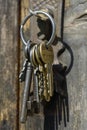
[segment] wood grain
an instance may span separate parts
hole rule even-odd
[[[87,95],[87,89],[86,85],[87,79],[87,52],[86,54],[87,46],[87,21],[86,23],[87,17],[87,1],[85,0],[84,1],[80,0],[75,0],[69,1],[69,0],[65,2],[67,3],[66,4],[65,21],[65,25],[64,38],[66,42],[70,45],[73,51],[74,55],[74,64],[73,68],[71,72],[67,77],[68,87],[69,97],[70,115],[70,121],[66,128],[65,128],[63,124],[60,127],[59,125],[59,130],[86,130],[87,128],[87,108],[87,99],[86,101]],[[27,126],[27,130],[33,129],[38,130],[39,130],[39,127],[37,127],[38,125],[35,125],[35,120],[38,124],[38,121],[36,117],[35,116],[32,120],[32,118],[29,118],[28,123],[31,123]],[[68,53],[67,50],[65,54],[62,58],[61,56],[62,61],[66,63],[67,64],[69,64],[69,58],[70,58]],[[58,16],[59,21],[60,21],[60,11],[59,9]],[[40,123],[41,129],[42,130],[43,128],[43,123]],[[33,41],[35,38],[35,31],[33,34]],[[32,26],[32,30],[34,29],[34,26]],[[55,49],[55,54],[57,51],[57,49]],[[43,121],[41,117],[41,122]],[[61,0],[60,3],[59,5],[61,5]],[[58,23],[58,24],[59,25],[61,23]],[[30,32],[32,33],[34,31]],[[36,118],[36,120],[34,119]],[[30,121],[31,120],[33,121]]]
[[[67,77],[68,85],[69,98],[70,114],[70,121],[66,128],[64,128],[64,125],[59,126],[59,130],[87,130],[87,21],[87,0],[66,0],[65,24],[64,36],[64,40],[72,47],[74,54],[74,64],[73,68],[71,72]],[[18,99],[19,101],[23,100],[22,99],[23,88],[23,84],[20,84],[20,95],[19,100],[17,96],[18,92],[19,94],[17,86],[18,87],[19,86],[18,77],[18,29],[19,25],[17,19],[18,21],[17,15],[18,17],[18,1],[16,0],[15,1],[9,0],[0,0],[0,130],[25,130],[25,125],[20,124],[20,129],[18,125],[19,125],[17,121],[19,120]],[[29,118],[26,124],[26,130],[43,130],[43,117],[41,114],[41,117]],[[21,0],[21,21],[22,21],[29,11],[29,0]],[[60,28],[60,20],[61,0],[58,0],[58,15],[56,15],[56,19],[58,19],[58,25],[57,30],[59,36],[60,34],[59,30]],[[22,66],[22,64],[24,60],[23,47],[22,42],[21,45],[19,49],[21,55],[20,56],[20,69]],[[70,58],[68,53],[66,50],[65,56],[64,54],[61,58],[64,63],[69,64],[69,58]],[[24,29],[27,29],[26,36],[27,34],[27,40],[29,37],[29,21]],[[36,36],[35,31],[33,34],[33,40]],[[56,57],[57,50],[55,46],[55,55]],[[20,106],[21,106],[21,102],[20,102]]]
[[[16,90],[17,72],[17,26],[17,1],[5,0],[0,0],[0,130],[17,130],[16,118],[17,112],[17,99]]]
[[[21,0],[21,22],[22,22],[26,15],[27,16],[29,12],[29,0],[24,1],[26,0]],[[24,50],[24,46],[21,40],[21,37],[20,40],[20,71],[22,69],[23,63],[25,59]],[[20,83],[20,104],[19,108],[20,106],[19,116],[21,113],[21,108],[22,98],[24,86],[24,83]],[[29,39],[29,23],[30,25],[29,20],[24,27],[24,28],[25,38],[28,39]],[[19,117],[20,129],[18,130],[25,130],[25,124],[21,124],[20,122],[20,118]],[[25,32],[26,29],[28,31]],[[20,23],[20,24],[21,24],[22,23]]]

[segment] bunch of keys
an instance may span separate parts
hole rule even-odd
[[[30,52],[30,56],[31,62],[34,67],[34,72],[35,70],[34,74],[37,75],[38,83],[38,88],[39,92],[38,90],[40,102],[44,99],[47,101],[50,101],[50,98],[53,94],[53,80],[52,82],[53,78],[52,69],[52,64],[54,59],[54,55],[52,46],[51,45],[48,49],[46,46],[45,42],[42,43],[37,45],[37,44],[34,46]]]
[[[30,111],[34,110],[33,111],[34,113],[38,113],[39,111],[39,104],[44,100],[48,102],[49,102],[53,94],[53,80],[52,65],[54,58],[54,54],[53,49],[51,45],[54,40],[55,36],[55,32],[56,28],[55,25],[54,20],[48,13],[41,11],[31,11],[29,15],[26,17],[25,18],[21,25],[20,31],[21,37],[22,40],[25,46],[25,55],[26,59],[23,65],[23,68],[20,74],[19,78],[21,82],[25,82],[24,92],[23,95],[23,99],[21,113],[21,122],[24,123],[26,122],[27,118],[28,109]],[[39,15],[37,14],[42,14],[47,16],[50,20],[52,24],[52,34],[48,42],[46,41],[44,41],[39,44],[34,43],[30,41],[26,42],[25,38],[24,40],[23,27],[24,25],[29,18],[34,15]],[[31,100],[30,95],[31,84],[33,80],[33,97]]]
[[[25,81],[25,85],[23,98],[22,109],[22,115],[26,115],[23,113],[25,113],[26,107],[26,103],[29,99],[30,90],[31,86],[32,78],[33,76],[33,101],[30,103],[33,103],[33,107],[36,104],[37,105],[44,100],[48,102],[49,102],[51,97],[52,97],[53,93],[53,81],[52,64],[54,59],[54,55],[52,46],[51,45],[48,49],[46,46],[44,42],[43,43],[36,45],[38,44],[33,44],[33,43],[30,45],[26,47],[25,52],[26,50],[29,54],[26,57],[26,59],[24,63],[23,68],[21,72],[19,77],[21,82],[24,81]]]

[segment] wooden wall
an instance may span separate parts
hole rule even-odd
[[[18,113],[17,107],[18,109],[17,100],[17,96],[18,90],[17,86],[18,86],[17,82],[18,64],[18,56],[17,58],[18,52],[18,38],[17,34],[18,30],[18,17],[17,19],[18,11],[18,1],[16,0],[15,1],[9,0],[0,0],[0,130],[17,130]]]
[[[20,0],[22,1],[16,0],[15,1],[9,0],[0,0],[0,130],[25,130],[25,126],[20,124],[19,122],[20,110],[19,104],[21,101],[21,97],[23,90],[23,85],[19,84],[18,79],[18,74],[24,60],[22,42],[20,45],[18,31],[20,22],[27,14],[29,10],[29,0]],[[65,23],[64,38],[67,43],[72,47],[74,54],[74,65],[72,70],[68,77],[67,76],[68,85],[70,112],[70,121],[66,128],[65,129],[63,125],[59,127],[59,130],[86,130],[87,128],[87,0],[66,0],[66,4]],[[39,130],[36,126],[37,125],[38,127],[38,121],[37,124],[34,118],[30,121],[27,130]],[[69,54],[66,52],[65,56],[62,57],[63,61],[65,61],[68,65]],[[21,15],[21,20],[19,17],[18,19],[19,13],[20,12],[21,12],[20,17]],[[36,124],[35,127],[33,123],[34,121]],[[19,2],[21,2],[21,9],[19,3]],[[42,130],[42,127],[39,128]],[[43,124],[40,125],[43,126]]]
[[[87,104],[87,50],[87,20],[86,22],[87,16],[87,0],[72,0],[71,3],[71,7],[66,11],[65,30],[65,41],[69,43],[71,46],[73,50],[74,54],[74,65],[72,70],[68,77],[67,76],[68,82],[69,99],[70,107],[70,122],[67,129],[70,130],[86,130],[87,128],[87,110],[86,112]],[[64,59],[67,60],[68,62],[68,59]]]

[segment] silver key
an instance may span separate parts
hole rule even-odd
[[[31,84],[32,78],[33,68],[31,64],[31,63],[28,62],[26,73],[25,81],[25,85],[23,95],[22,107],[21,114],[21,120],[20,118],[21,122],[21,123],[25,123],[27,119],[27,102],[29,97]]]

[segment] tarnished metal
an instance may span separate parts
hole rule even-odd
[[[25,84],[23,96],[22,106],[21,109],[22,107],[21,114],[21,120],[20,118],[21,123],[25,123],[27,118],[27,103],[29,96],[30,89],[31,85],[32,77],[33,69],[31,63],[28,62],[26,74]]]

